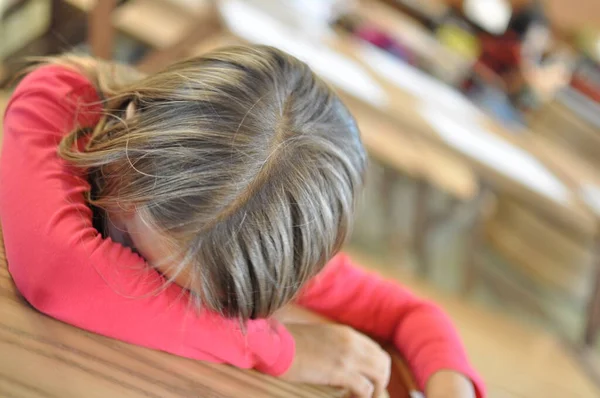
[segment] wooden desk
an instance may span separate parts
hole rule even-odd
[[[320,43],[295,35],[271,17],[237,1],[225,1],[221,9],[226,24],[234,35],[245,41],[274,45],[304,60],[320,75],[334,85],[353,110],[361,108],[366,112],[371,112],[380,123],[390,123],[397,131],[420,140],[430,147],[437,148],[455,159],[462,161],[497,189],[507,192],[529,203],[535,203],[540,210],[559,219],[568,226],[590,232],[596,229],[595,223],[590,221],[589,212],[567,185],[554,175],[552,167],[537,160],[535,145],[524,133],[516,135],[506,131],[497,124],[478,111],[457,93],[410,67],[399,63],[377,49],[342,36],[332,35]],[[492,139],[510,150],[513,156],[516,152],[523,157],[527,156],[529,164],[550,179],[555,179],[550,184],[561,185],[558,198],[536,188],[533,182],[509,173],[498,164],[491,163],[471,152],[466,151],[441,133],[428,117],[427,112],[432,110],[441,114],[449,112],[460,128],[468,130],[476,137],[482,131],[486,132],[484,139]],[[397,79],[404,79],[401,85]],[[437,106],[443,101],[445,106]]]

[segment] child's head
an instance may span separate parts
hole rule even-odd
[[[76,132],[62,141],[61,155],[76,164],[88,168],[94,188],[91,203],[107,211],[109,217],[128,230],[136,248],[158,269],[167,270],[166,263],[188,275],[189,288],[198,294],[203,305],[230,316],[245,319],[267,316],[290,300],[307,280],[316,274],[340,247],[348,234],[357,193],[362,183],[365,155],[355,121],[336,95],[302,62],[274,48],[257,46],[227,48],[201,57],[178,63],[161,72],[120,88],[107,99],[108,116],[97,126],[84,150],[78,151],[74,142],[78,136]]]

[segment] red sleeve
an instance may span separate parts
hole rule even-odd
[[[346,324],[379,340],[393,342],[408,362],[419,386],[423,390],[428,379],[436,372],[442,370],[451,370],[464,374],[472,380],[477,392],[477,398],[485,397],[485,389],[482,381],[469,364],[466,354],[457,332],[446,315],[436,305],[418,298],[395,282],[389,281],[352,265],[350,259],[344,255],[337,255],[327,266],[302,292],[298,300],[298,304],[340,323]]]
[[[74,71],[56,66],[46,66],[35,71],[24,79],[9,102],[4,123],[4,139],[0,164],[0,212],[10,273],[23,296],[37,309],[55,318],[93,332],[132,343],[195,359],[227,363],[244,368],[254,368],[273,375],[283,374],[291,364],[294,353],[294,340],[282,325],[266,320],[250,321],[244,334],[236,320],[225,319],[214,313],[193,309],[185,292],[175,284],[164,286],[164,279],[148,266],[143,259],[127,248],[102,237],[92,224],[92,213],[84,199],[84,192],[89,191],[89,183],[57,156],[57,146],[62,137],[76,125],[84,126],[96,123],[100,110],[99,106],[83,105],[99,101],[91,83]]]

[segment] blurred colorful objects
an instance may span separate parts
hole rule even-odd
[[[448,23],[439,27],[436,32],[437,37],[440,42],[448,48],[466,58],[473,59],[479,57],[481,50],[480,42],[479,41],[475,34],[457,24]]]

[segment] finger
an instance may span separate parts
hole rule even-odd
[[[381,370],[375,370],[375,368],[371,368],[366,371],[365,375],[371,382],[374,387],[374,397],[380,397],[386,389],[389,383],[391,370],[391,366],[389,364]]]
[[[388,385],[391,375],[391,359],[388,353],[380,347],[381,346],[368,337],[363,335],[358,336],[361,346],[361,347],[358,351],[360,354],[358,365],[358,370],[371,381],[375,388],[376,396],[380,396]]]
[[[383,393],[389,383],[391,375],[391,359],[388,353],[386,352],[377,345],[377,348],[361,361],[359,367],[361,373],[371,381],[375,389],[375,396],[378,397]]]
[[[350,390],[352,397],[357,398],[374,398],[374,387],[370,380],[366,377],[362,375],[358,375],[349,373],[346,373],[346,378],[342,381],[342,385]]]

